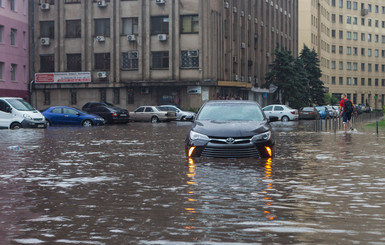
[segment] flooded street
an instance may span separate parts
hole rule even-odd
[[[276,158],[267,160],[251,159],[187,159],[184,154],[184,139],[191,124],[187,122],[177,122],[153,124],[141,123],[86,128],[76,127],[54,127],[44,130],[0,130],[0,244],[237,244],[282,244],[299,243],[330,244],[385,244],[385,137],[383,131],[378,138],[375,133],[361,128],[346,134],[342,132],[313,132],[311,122],[301,122],[273,123],[277,140]]]

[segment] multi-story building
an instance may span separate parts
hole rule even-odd
[[[380,0],[299,0],[299,51],[303,47],[303,43],[319,52],[321,67],[323,74],[322,79],[329,91],[332,95],[339,98],[342,93],[346,93],[351,100],[356,104],[367,104],[376,109],[384,108],[385,95],[385,2]]]
[[[29,96],[28,90],[29,86],[29,72],[28,27],[28,0],[21,1],[11,0],[4,1],[0,1],[0,96],[8,96],[21,97],[28,100]]]
[[[34,80],[32,103],[39,108],[60,104],[72,105],[80,107],[88,101],[107,101],[129,109],[145,104],[166,104],[173,103],[185,108],[199,108],[204,101],[220,98],[232,98],[256,100],[265,105],[270,97],[270,90],[263,87],[265,74],[268,70],[268,64],[272,62],[275,48],[286,49],[296,55],[298,46],[297,33],[297,0],[115,0],[97,1],[65,0],[61,1],[45,0],[34,0],[30,7],[31,11],[32,46],[31,55],[31,76],[36,75]]]

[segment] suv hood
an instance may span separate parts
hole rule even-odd
[[[267,121],[195,121],[192,126],[191,130],[195,132],[200,133],[206,135],[210,137],[246,137],[251,136],[265,132],[272,129],[270,125],[269,125]]]

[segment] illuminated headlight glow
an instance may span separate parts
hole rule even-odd
[[[32,120],[32,117],[27,114],[24,114],[23,117],[27,119]]]
[[[193,140],[203,140],[208,141],[210,140],[208,136],[192,131],[190,133],[190,139]]]
[[[255,135],[254,135],[251,140],[254,142],[267,141],[271,139],[271,131],[268,131],[261,134]]]

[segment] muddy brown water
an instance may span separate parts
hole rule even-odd
[[[277,156],[273,159],[186,159],[183,144],[190,122],[173,122],[160,124],[138,123],[87,128],[75,127],[54,127],[44,130],[0,130],[0,244],[237,244],[287,244],[291,243],[336,244],[385,244],[385,138],[383,134],[377,137],[374,132],[361,129],[351,132],[313,132],[311,122],[273,123],[277,140]]]

